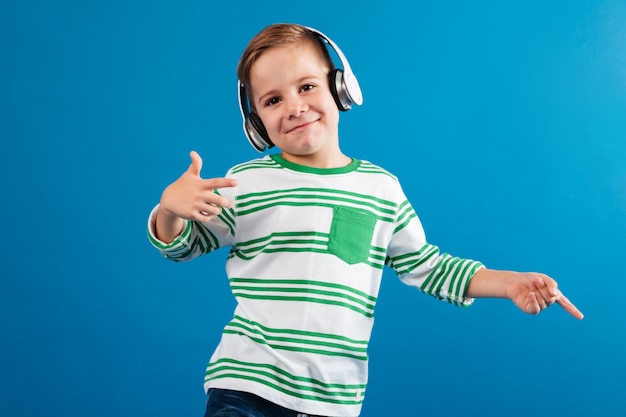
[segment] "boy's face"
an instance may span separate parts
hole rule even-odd
[[[328,69],[324,60],[312,45],[306,45],[291,47],[274,47],[264,52],[251,67],[250,74],[251,99],[255,111],[261,119],[273,143],[282,150],[282,156],[291,162],[318,167],[334,167],[346,165],[346,158],[340,151],[338,141],[338,130],[339,112],[330,91],[328,83]]]

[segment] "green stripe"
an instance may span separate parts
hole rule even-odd
[[[243,216],[251,214],[256,212],[261,211],[274,207],[279,206],[302,207],[321,207],[334,208],[339,205],[335,203],[328,203],[305,201],[300,202],[290,201],[279,201],[273,200],[272,203],[267,204],[253,207],[247,210],[240,210],[236,212],[236,215]],[[372,213],[378,220],[391,223],[395,220],[392,217],[379,215],[375,213]]]
[[[330,254],[328,250],[329,237],[329,233],[313,232],[304,231],[302,232],[287,232],[273,233],[269,235],[236,244],[228,257],[236,256],[243,260],[250,260],[262,253],[301,253],[308,252]],[[383,269],[385,260],[385,248],[371,246],[369,251],[368,260],[362,263],[377,269]],[[283,239],[288,237],[293,238],[301,237],[301,239]],[[316,237],[320,239],[310,239]]]
[[[243,260],[248,261],[253,259],[261,253],[266,254],[286,252],[284,253],[300,253],[309,252],[325,254],[332,254],[326,249],[309,247],[309,248],[282,247],[273,249],[264,248],[263,250],[250,256],[245,255],[238,250],[234,249],[228,254],[228,259],[235,257],[235,256]],[[372,255],[370,252],[369,257],[375,261],[370,261],[370,260],[361,262],[361,263],[376,269],[383,269],[385,264],[384,261],[384,257],[377,255]]]
[[[390,214],[395,212],[396,205],[392,202],[368,196],[363,194],[326,189],[308,188],[298,188],[292,189],[248,194],[237,196],[238,206],[244,207],[252,204],[284,198],[315,199],[321,199],[353,202],[360,205],[364,205],[375,208],[379,211]]]
[[[241,248],[238,244],[239,249],[243,254],[263,252],[265,251],[263,250],[269,246],[278,245],[286,245],[287,247],[281,249],[288,249],[288,246],[292,244],[297,244],[301,245],[310,244],[316,244],[324,246],[327,246],[328,242],[327,240],[323,240],[303,239],[300,240],[296,239],[289,239],[275,242],[271,241],[266,243],[265,245],[261,245],[254,247],[246,249]],[[309,248],[293,248],[291,249],[297,249],[306,250]],[[314,245],[311,249],[315,250],[316,248]],[[268,249],[269,252],[273,249]]]
[[[270,387],[276,390],[298,398],[345,405],[356,405],[362,403],[365,384],[330,384],[309,378],[294,376],[281,369],[271,365],[243,362],[230,359],[221,359],[216,362],[209,364],[205,376],[205,381],[222,378],[236,378],[254,381]],[[221,370],[229,373],[217,375]],[[270,381],[259,377],[266,376]],[[254,375],[245,375],[246,372]]]
[[[344,294],[340,292],[321,290],[303,287],[264,287],[231,285],[232,290],[244,290],[256,292],[266,292],[299,293],[303,293],[321,295],[335,297],[351,301],[364,307],[364,308],[373,309],[375,305],[366,302],[356,297]]]
[[[194,222],[194,227],[198,233],[195,238],[191,245],[192,253],[196,247],[196,246],[200,246],[200,251],[203,253],[208,253],[220,247],[218,238],[213,234],[210,230],[198,223]]]
[[[461,286],[463,282],[467,281],[467,271],[472,267],[472,262],[466,261],[468,262],[463,262],[459,271],[458,279],[455,281],[451,281],[448,287],[449,293],[454,294],[456,299],[461,299],[463,294],[461,292]]]
[[[269,343],[264,339],[260,337],[256,337],[246,334],[245,336],[256,343],[270,345],[273,349],[280,350],[291,351],[322,355],[327,356],[338,356],[345,357],[356,360],[364,361],[368,360],[367,355],[359,355],[346,352],[330,351],[319,349],[309,348],[298,346],[278,345]],[[235,334],[240,335],[244,333],[233,330],[224,329],[223,334]]]
[[[328,356],[340,356],[363,361],[367,360],[367,355],[360,354],[356,353],[360,351],[364,353],[367,349],[348,349],[343,345],[318,341],[307,341],[307,343],[300,339],[287,337],[272,336],[264,334],[257,329],[248,327],[241,323],[230,323],[223,332],[225,334],[232,334],[243,335],[256,342],[256,343],[268,345],[274,349],[292,351],[303,352]],[[305,347],[308,345],[340,349],[343,351],[327,350],[311,347]],[[283,345],[275,343],[271,343],[271,341],[278,342],[287,342],[296,344],[300,346]],[[235,329],[231,329],[227,327],[235,328],[237,327],[257,335],[257,337]]]
[[[368,194],[359,193],[350,191],[340,190],[332,188],[304,187],[298,187],[296,188],[282,189],[248,193],[238,196],[237,199],[244,200],[249,198],[262,197],[273,195],[287,194],[304,192],[317,193],[327,193],[333,195],[343,195],[358,198],[365,200],[378,202],[379,204],[393,207],[397,206],[395,202],[375,197]]]
[[[148,228],[147,230],[149,239],[153,245],[159,249],[168,250],[174,250],[178,246],[183,245],[182,241],[186,241],[189,236],[191,232],[191,222],[187,222],[185,230],[181,234],[177,239],[168,244],[164,244],[153,237]]]
[[[461,306],[466,306],[467,304],[464,300],[464,296],[471,277],[483,265],[479,262],[450,256],[449,254],[443,254],[439,255],[439,248],[433,245],[425,244],[419,251],[406,254],[387,259],[387,264],[391,267],[400,275],[408,274],[414,271],[420,266],[438,256],[437,264],[430,272],[420,286],[420,290],[437,298]],[[445,293],[441,293],[444,287],[447,289]]]
[[[244,254],[239,251],[234,252],[234,255],[240,258],[240,259],[248,261],[253,259],[256,256],[261,253],[269,254],[270,253],[290,252],[294,253],[303,252],[308,252],[328,254],[329,253],[327,249],[313,248],[305,248],[285,247],[283,248],[279,248],[271,249],[265,248],[254,255],[248,256]]]
[[[382,168],[372,164],[366,161],[362,161],[361,167],[357,168],[357,172],[361,173],[370,174],[381,174],[386,175],[393,179],[393,180],[397,181],[397,177]]]
[[[250,325],[258,327],[264,331],[275,333],[281,333],[297,335],[303,337],[313,337],[336,340],[342,342],[366,346],[367,348],[368,340],[355,340],[342,335],[329,333],[313,332],[301,330],[281,328],[282,329],[268,327],[261,324],[238,315],[235,315],[232,321],[240,321]]]
[[[256,159],[258,160],[251,161],[234,166],[231,170],[231,174],[235,174],[241,172],[251,169],[274,169],[278,168],[279,170],[283,168],[278,164],[272,160],[260,159]]]
[[[439,250],[435,245],[426,244],[417,252],[413,252],[392,258],[393,267],[399,275],[411,272],[429,260],[434,256],[438,256]]]
[[[471,279],[476,272],[483,267],[482,263],[475,261],[469,261],[469,259],[467,263],[468,267],[464,279],[457,281],[457,287],[455,292],[458,298],[462,299],[466,293]]]
[[[246,362],[228,358],[222,358],[217,361],[212,363],[209,363],[208,368],[225,363],[239,366],[247,370],[247,368],[259,368],[271,370],[293,381],[295,387],[295,382],[299,382],[303,389],[312,389],[320,392],[325,393],[332,389],[339,390],[350,391],[364,389],[367,384],[347,384],[329,383],[312,378],[293,375],[281,368],[269,364]],[[214,373],[214,371],[207,370],[206,374]],[[338,392],[334,394],[342,395]]]
[[[330,234],[321,232],[307,231],[303,231],[301,232],[274,232],[267,236],[261,237],[247,241],[238,243],[238,247],[246,246],[270,240],[274,238],[287,237],[295,237],[302,236],[307,237],[316,236],[328,238]]]
[[[403,229],[409,224],[412,219],[417,218],[416,212],[415,214],[414,212],[410,214],[408,218],[407,218],[401,223],[396,226],[393,233],[395,234],[402,230]]]
[[[431,271],[420,287],[421,290],[429,294],[433,294],[433,289],[442,275],[442,271],[445,270],[446,266],[448,262],[452,257],[447,254],[442,254],[439,259],[437,265]]]
[[[441,295],[443,286],[446,282],[448,280],[455,282],[458,276],[459,270],[459,266],[462,265],[462,260],[458,258],[454,258],[450,256],[441,263],[442,268],[438,275],[439,275],[438,285],[435,286],[434,292]],[[437,271],[437,267],[433,272]]]
[[[348,303],[320,298],[304,297],[276,296],[263,296],[233,292],[234,296],[243,298],[259,300],[284,301],[303,302],[307,302],[331,305],[342,307],[352,310],[366,317],[371,318],[373,317],[373,313],[369,311],[360,308]]]
[[[397,222],[398,224],[394,230],[393,234],[395,234],[404,228],[409,224],[412,219],[417,218],[416,214],[409,202],[405,200],[400,206],[399,211],[398,209],[399,214],[397,218]]]
[[[217,215],[218,219],[220,219],[229,229],[231,235],[234,236],[235,234],[235,228],[236,222],[235,217],[235,213],[233,209],[222,209],[221,213]]]
[[[376,302],[377,298],[355,288],[337,283],[320,281],[308,280],[286,279],[267,279],[245,278],[230,278],[228,282],[245,283],[272,284],[289,284],[304,285],[325,287],[344,290],[344,291],[349,292],[362,297],[372,302]]]
[[[205,381],[207,381],[224,378],[234,378],[252,381],[265,385],[277,391],[283,392],[285,394],[302,399],[312,400],[336,404],[347,405],[357,405],[362,403],[363,399],[358,401],[350,400],[343,400],[331,398],[331,399],[322,397],[317,395],[303,394],[296,391],[290,390],[264,379],[254,376],[235,373],[226,373],[224,374],[216,375],[212,377],[205,378]],[[256,371],[258,375],[264,375],[270,377],[274,375],[261,371]],[[280,379],[279,382],[290,385],[287,381]],[[348,397],[356,396],[356,393],[351,395],[345,395]],[[230,368],[220,368],[216,370],[228,369]]]
[[[478,268],[482,267],[482,264],[471,260],[466,260],[454,258],[447,254],[443,254],[443,259],[431,273],[420,287],[421,290],[438,298],[443,299],[455,305],[464,306],[464,294],[470,279],[473,274]],[[446,293],[450,296],[442,296],[441,290],[447,281],[448,283],[448,288],[453,290]],[[467,273],[471,270],[471,274]]]
[[[235,234],[234,228],[236,223],[235,218],[235,211],[231,208],[223,208],[217,216],[218,220],[219,219],[229,228],[230,234],[234,236]],[[220,190],[213,190],[214,193],[221,196]]]
[[[326,246],[328,245],[329,235],[330,234],[318,232],[290,232],[286,233],[273,233],[268,236],[258,238],[248,241],[237,243],[237,249],[244,253],[259,252],[264,248],[272,245],[291,244],[304,244],[311,243]],[[310,239],[310,237],[318,237],[321,239]],[[287,237],[292,239],[283,239]]]
[[[249,193],[235,197],[239,205],[244,207],[255,203],[268,201],[273,199],[286,198],[316,198],[323,199],[355,202],[360,205],[364,205],[373,207],[379,211],[390,214],[394,213],[396,209],[396,204],[391,201],[377,198],[367,194],[324,188],[310,188],[303,187],[298,188]]]

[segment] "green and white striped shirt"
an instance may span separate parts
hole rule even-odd
[[[225,327],[222,338],[207,367],[204,389],[215,387],[250,392],[283,406],[303,413],[332,416],[358,416],[363,402],[367,379],[367,348],[372,329],[374,312],[384,265],[393,268],[403,282],[437,298],[459,306],[468,306],[474,300],[464,297],[470,278],[482,266],[479,262],[452,257],[427,243],[421,223],[404,194],[396,177],[383,169],[366,161],[353,160],[349,166],[333,169],[319,169],[293,164],[274,154],[232,167],[227,177],[237,178],[237,187],[220,189],[219,193],[234,202],[233,208],[226,209],[206,223],[187,222],[183,233],[170,244],[161,243],[154,235],[154,210],[147,227],[151,243],[167,258],[176,261],[187,261],[221,247],[230,246],[226,269],[232,291],[238,303],[233,318]]]

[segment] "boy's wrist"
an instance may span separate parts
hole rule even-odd
[[[183,232],[185,224],[184,220],[160,205],[155,216],[155,237],[166,243],[170,243]]]
[[[510,271],[496,270],[486,268],[482,268],[471,278],[467,294],[470,298],[512,298],[509,294],[510,289],[515,285],[516,280],[515,273]]]

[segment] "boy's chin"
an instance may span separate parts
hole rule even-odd
[[[290,142],[290,146],[286,146],[280,149],[284,152],[286,152],[295,156],[307,156],[318,152],[321,148],[319,141],[313,138],[298,138]]]

